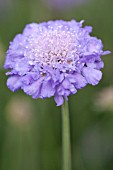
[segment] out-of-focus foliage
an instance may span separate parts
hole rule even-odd
[[[77,7],[79,5],[86,3],[87,0],[43,0],[45,4],[46,4],[49,9],[59,10],[63,10],[64,11],[70,8],[72,8],[72,6],[76,6]]]
[[[111,86],[109,87],[103,88],[97,95],[96,93],[95,103],[94,101],[95,106],[95,110],[96,109],[99,111],[104,111],[102,112],[107,111],[111,111],[112,113],[113,109],[113,87]]]
[[[34,100],[29,96],[27,96],[21,91],[13,93],[6,87],[6,79],[5,72],[2,66],[5,58],[5,51],[7,50],[9,43],[17,33],[21,32],[27,23],[47,21],[53,19],[60,19],[69,20],[74,18],[79,21],[84,18],[86,25],[93,25],[93,36],[100,37],[103,41],[105,49],[113,51],[113,18],[112,20],[113,12],[113,0],[91,0],[79,5],[79,6],[75,4],[74,6],[65,10],[64,8],[59,11],[48,7],[44,0],[0,0],[0,170],[61,170],[62,163],[61,158],[61,115],[60,108],[55,106],[53,99],[39,100]],[[103,78],[99,85],[94,87],[90,86],[85,88],[69,98],[71,126],[71,134],[73,170],[113,170],[113,111],[108,109],[97,109],[95,103],[99,102],[101,98],[98,94],[103,92],[102,99],[107,97],[107,94],[102,89],[113,85],[113,69],[112,65],[113,61],[113,56],[112,55],[102,57],[106,66],[103,70]]]

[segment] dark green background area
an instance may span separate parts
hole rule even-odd
[[[0,45],[3,48],[0,52],[0,170],[61,170],[62,163],[61,124],[61,116],[60,107],[56,107],[55,103],[53,98],[44,100],[35,100],[20,91],[13,93],[7,88],[6,83],[7,78],[5,75],[5,71],[2,66],[5,59],[5,52],[8,48],[9,44],[17,33],[21,33],[27,23],[49,21],[47,20],[58,19],[68,20],[75,19],[78,21],[84,19],[85,21],[84,25],[89,25],[93,26],[93,30],[92,35],[102,39],[104,46],[104,50],[108,50],[113,51],[113,0],[87,0],[83,5],[75,6],[67,10],[63,9],[60,11],[47,7],[44,1],[38,0],[0,0]],[[113,111],[109,109],[108,111],[98,111],[94,105],[97,95],[103,88],[107,88],[113,85],[113,57],[112,53],[110,55],[102,57],[105,64],[103,71],[103,78],[99,84],[95,87],[89,85],[74,95],[69,97],[70,118],[71,124],[71,133],[72,155],[72,164],[73,170],[113,170]],[[16,114],[15,110],[11,117],[10,110],[10,105],[12,100],[16,102],[16,98],[20,100],[24,99],[32,109],[29,120],[26,115],[21,122]],[[17,101],[17,109],[18,113],[21,112],[20,106]]]

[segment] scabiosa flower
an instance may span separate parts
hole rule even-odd
[[[88,26],[82,27],[83,21],[77,22],[75,20],[69,21],[58,20],[54,21],[44,22],[39,24],[35,23],[30,24],[26,26],[22,34],[18,34],[10,44],[7,54],[5,63],[4,68],[11,70],[6,74],[10,76],[7,81],[7,85],[13,92],[21,88],[26,94],[30,95],[35,99],[40,98],[44,99],[54,96],[55,101],[58,107],[63,104],[64,98],[68,99],[68,96],[76,93],[78,89],[84,88],[87,84],[97,85],[102,77],[102,73],[100,70],[104,65],[99,56],[104,55],[111,53],[108,51],[103,52],[103,46],[101,41],[95,37],[92,37],[88,34],[92,31],[92,27]]]

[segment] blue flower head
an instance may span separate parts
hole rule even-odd
[[[89,35],[92,31],[92,27],[88,26],[82,27],[83,21],[77,22],[74,20],[66,22],[68,21],[56,20],[58,21],[54,21],[44,22],[39,24],[35,23],[30,24],[26,26],[22,34],[18,34],[10,44],[7,54],[5,63],[3,68],[11,70],[6,74],[10,76],[8,77],[7,85],[13,92],[21,88],[26,94],[30,95],[35,99],[40,98],[44,99],[54,96],[55,101],[58,107],[63,104],[64,98],[68,99],[68,96],[76,93],[78,89],[82,89],[84,87],[88,84],[97,85],[102,77],[102,73],[100,70],[104,65],[100,57],[101,55],[105,55],[111,53],[108,51],[103,52],[103,46],[101,40],[98,39]]]

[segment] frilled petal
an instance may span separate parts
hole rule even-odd
[[[96,62],[96,69],[99,70],[104,67],[104,62],[102,61],[98,62]]]
[[[65,78],[63,82],[62,81],[62,86],[66,89],[70,89],[70,85],[71,85],[69,81],[67,81],[69,80]]]
[[[70,83],[74,85],[75,89],[80,89],[86,86],[87,82],[85,78],[79,73],[75,72],[77,73],[71,74],[73,75],[68,75],[67,77]]]
[[[88,44],[87,48],[88,46],[88,51],[91,52],[96,53],[100,52],[101,54],[103,46],[102,41],[96,38],[97,37],[92,37],[92,38],[88,40]]]
[[[26,48],[26,37],[25,37],[21,34],[17,34],[12,42],[10,42],[10,46],[8,51],[7,52],[8,56],[9,54],[12,59],[19,58],[23,57],[26,49],[25,46]]]
[[[102,54],[102,55],[106,55],[111,54],[111,51],[107,50],[106,52],[105,50]]]
[[[89,84],[96,85],[98,84],[102,77],[102,72],[99,70],[94,69],[86,67],[87,68],[83,68],[83,75]]]
[[[14,63],[14,68],[15,72],[17,72],[20,76],[21,74],[21,76],[26,74],[26,72],[29,72],[32,68],[32,66],[30,66],[27,59],[25,58],[22,59],[18,61],[19,62]]]
[[[65,99],[61,96],[56,94],[55,95],[54,99],[57,105],[57,106],[61,106],[63,104],[64,100]]]
[[[11,76],[13,77],[9,77],[7,81],[7,85],[9,89],[13,91],[13,92],[21,88],[22,84],[21,79],[19,76]]]
[[[32,95],[33,98],[39,98],[40,96],[40,95],[42,84],[44,77],[42,77],[36,81],[33,82],[33,83],[29,85],[25,85],[23,88],[23,90],[26,94],[31,95]]]
[[[69,77],[68,77],[64,79],[62,83],[62,86],[59,87],[63,90],[61,91],[64,93],[61,93],[65,96],[68,96],[70,94],[75,94],[77,91],[74,85],[70,80],[69,82]],[[74,77],[73,75],[72,77]],[[61,87],[62,87],[63,88],[61,88]],[[64,95],[65,94],[67,95]]]
[[[66,90],[62,85],[61,83],[60,85],[58,85],[57,89],[57,93],[60,97],[60,95],[64,96],[64,95],[66,91]]]
[[[48,98],[54,95],[55,91],[55,88],[52,87],[51,79],[49,80],[44,80],[43,85],[42,83],[41,94],[42,98],[47,98],[48,96]]]
[[[86,86],[87,82],[86,80],[81,74],[77,73],[74,75],[76,81],[75,84],[76,88],[79,89],[80,89]]]
[[[26,85],[30,85],[31,84],[35,81],[37,81],[40,77],[38,71],[37,73],[35,72],[36,73],[32,72],[28,72],[28,74],[23,76],[22,77],[22,83]]]

